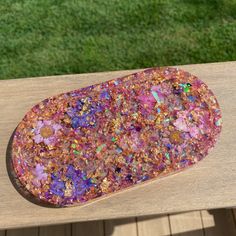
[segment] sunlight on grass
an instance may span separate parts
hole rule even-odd
[[[177,0],[170,1],[156,0],[107,0],[56,1],[50,0],[36,1],[24,0],[20,1],[12,0],[6,0],[0,6],[0,79],[61,74],[103,71],[139,68],[156,66],[236,60],[236,0],[198,0],[194,1],[188,0],[181,1]]]

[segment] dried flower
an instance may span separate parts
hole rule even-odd
[[[39,143],[43,142],[47,145],[50,145],[55,143],[56,141],[56,135],[58,131],[59,130],[63,127],[62,126],[58,124],[53,123],[53,121],[49,121],[45,120],[46,121],[38,121],[37,124],[36,128],[34,130],[35,135],[33,138],[36,143]]]

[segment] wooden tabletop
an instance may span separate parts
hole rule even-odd
[[[206,83],[215,94],[221,107],[223,115],[223,128],[220,139],[215,147],[205,159],[195,166],[189,169],[177,174],[132,188],[83,206],[55,209],[42,207],[34,204],[26,200],[18,193],[12,185],[9,179],[6,168],[6,150],[10,137],[18,123],[20,122],[24,115],[33,105],[50,96],[90,85],[96,83],[123,76],[138,70],[97,73],[22,79],[0,81],[0,108],[1,112],[0,127],[0,138],[1,142],[0,151],[0,229],[30,226],[55,224],[100,219],[107,219],[170,213],[194,210],[219,208],[236,206],[236,127],[235,123],[236,115],[236,62],[227,62],[223,63],[218,63],[178,66],[196,75]]]

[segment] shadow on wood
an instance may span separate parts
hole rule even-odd
[[[151,216],[134,218],[120,219],[101,221],[82,222],[70,224],[48,226],[38,227],[0,231],[0,236],[55,236],[53,235],[60,236],[170,236],[168,235],[177,236],[231,236],[236,236],[236,227],[235,220],[233,216],[233,211],[230,209],[218,209],[220,210],[200,211],[190,212],[178,214],[158,216]],[[200,224],[196,225],[196,218],[199,214],[201,220]],[[189,230],[189,226],[186,227],[187,224],[194,226],[195,230]],[[174,221],[168,220],[170,217],[174,217]]]

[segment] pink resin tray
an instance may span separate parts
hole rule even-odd
[[[59,207],[78,205],[128,188],[143,182],[151,180],[177,172],[196,163],[208,154],[209,149],[213,147],[221,130],[221,112],[215,96],[201,80],[185,71],[174,68],[153,68],[127,76],[48,98],[33,107],[25,116],[16,129],[13,136],[11,157],[8,161],[9,165],[9,175],[16,188],[26,197],[43,205]]]

